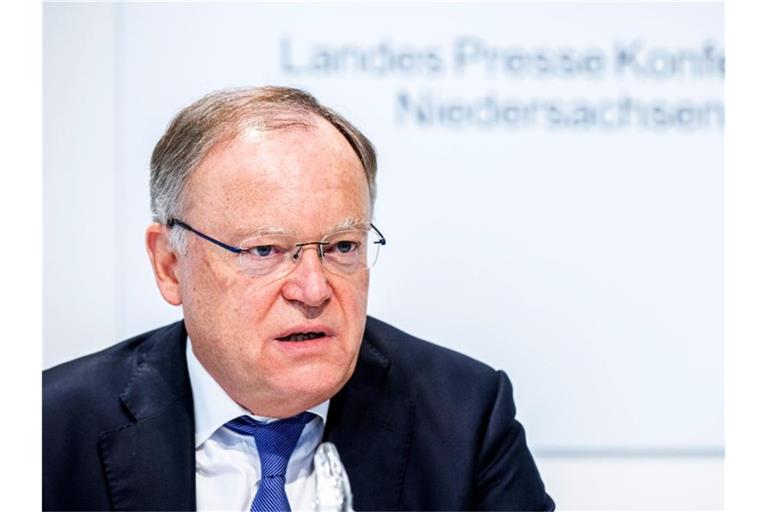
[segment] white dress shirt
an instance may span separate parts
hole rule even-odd
[[[259,455],[253,438],[235,433],[223,426],[229,421],[245,414],[258,421],[275,421],[271,418],[255,416],[232,400],[201,364],[193,352],[188,338],[186,356],[194,403],[196,473],[196,497],[198,510],[233,510],[248,511],[260,484],[261,472]],[[308,411],[318,416],[305,426],[296,447],[289,460],[286,473],[286,493],[292,510],[313,510],[315,497],[313,457],[315,450],[321,441],[329,404],[328,400]]]

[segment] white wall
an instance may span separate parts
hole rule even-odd
[[[716,121],[686,129],[644,127],[638,115],[624,128],[551,128],[544,116],[515,127],[419,124],[403,102],[423,101],[470,104],[488,96],[500,102],[525,105],[535,101],[600,105],[623,97],[669,105],[722,103],[722,78],[705,67],[666,77],[612,68],[594,76],[508,76],[487,61],[456,71],[456,39],[467,35],[503,50],[549,48],[615,56],[615,44],[642,44],[645,59],[677,51],[722,52],[722,7],[715,5],[459,6],[286,6],[266,5],[46,4],[44,52],[45,218],[44,363],[47,367],[180,317],[158,297],[142,245],[143,229],[149,219],[147,183],[149,152],[176,110],[208,90],[232,85],[280,83],[305,87],[358,124],[374,140],[380,155],[380,192],[376,220],[391,242],[372,275],[370,312],[415,334],[470,354],[510,373],[520,414],[547,485],[561,508],[720,508],[722,501],[722,128]],[[444,72],[370,72],[346,60],[346,67],[320,73],[309,68],[320,52],[353,44],[369,50],[382,43],[401,52],[442,53]]]
[[[114,6],[107,4],[46,4],[44,11],[44,146],[44,295],[44,367],[102,348],[117,336],[116,283],[117,233],[116,214],[116,75],[115,71],[116,37],[116,15]]]
[[[556,501],[558,509],[573,510],[721,510],[723,506],[723,458],[718,456],[665,456],[651,457],[619,455],[561,457],[545,456],[536,457],[538,467],[550,493]]]

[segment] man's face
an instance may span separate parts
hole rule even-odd
[[[187,253],[179,256],[176,266],[180,300],[194,353],[208,371],[234,400],[257,414],[276,417],[290,416],[330,398],[345,384],[354,370],[365,324],[369,275],[365,268],[343,276],[327,272],[313,245],[303,248],[299,262],[288,275],[279,278],[248,275],[238,264],[238,256],[187,232]],[[186,189],[186,210],[183,220],[197,229],[235,247],[261,229],[280,229],[303,241],[318,241],[345,220],[370,221],[371,206],[364,170],[352,147],[334,127],[319,118],[311,128],[296,127],[266,132],[250,131],[231,143],[217,146],[193,173]],[[308,341],[280,341],[291,333],[323,332],[326,336]]]

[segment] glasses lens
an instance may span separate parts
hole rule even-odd
[[[295,249],[295,241],[292,237],[283,235],[263,235],[258,237],[251,238],[243,242],[239,247],[244,250],[239,255],[239,262],[244,271],[252,275],[262,275],[286,273],[292,269],[291,254]]]
[[[376,261],[380,245],[374,242],[379,239],[368,231],[358,230],[350,230],[336,233],[326,237],[323,249],[325,263],[329,270],[340,273],[351,273],[362,268],[371,268]]]
[[[300,259],[302,253],[309,248],[319,250],[314,245],[320,246],[325,267],[331,272],[339,274],[348,274],[363,269],[371,268],[377,260],[381,245],[379,236],[366,230],[353,229],[334,233],[326,237],[320,242],[308,242],[300,245],[296,239],[288,235],[266,235],[250,238],[239,245],[243,251],[239,255],[240,266],[247,274],[257,276],[269,276],[278,278],[291,272]]]

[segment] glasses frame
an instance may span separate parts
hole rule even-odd
[[[239,255],[248,251],[248,249],[232,246],[214,238],[194,228],[185,222],[175,218],[171,218],[166,224],[169,229],[177,226],[191,232],[199,237],[232,253]],[[294,261],[298,261],[303,248],[309,245],[317,245],[320,258],[324,261],[323,246],[329,243],[322,240],[318,241],[314,241],[300,242],[295,244],[297,251],[291,256]],[[379,239],[372,243],[382,246],[386,245],[386,239],[379,229],[372,223],[368,223],[375,232]],[[379,258],[377,258],[371,266],[365,268],[371,268]]]

